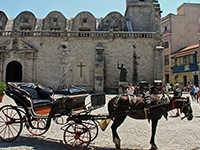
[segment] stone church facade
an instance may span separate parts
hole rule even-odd
[[[160,6],[156,0],[127,0],[126,12],[124,16],[117,12],[112,12],[103,18],[96,18],[89,12],[81,12],[74,18],[66,18],[62,13],[55,11],[50,12],[45,18],[36,18],[32,12],[26,11],[22,12],[15,18],[8,18],[4,12],[0,11],[0,81],[6,82],[10,81],[27,82],[35,82],[57,90],[68,87],[70,85],[84,86],[87,90],[95,92],[103,92],[113,93],[117,92],[120,71],[117,67],[117,63],[124,64],[127,70],[127,81],[134,84],[144,80],[151,84],[158,79],[163,80],[163,50],[160,45],[161,41],[160,30]]]

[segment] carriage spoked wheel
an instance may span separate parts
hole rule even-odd
[[[90,144],[91,140],[91,136],[90,131],[84,124],[80,123],[69,123],[66,128],[64,134],[64,141],[67,146],[71,149],[74,150],[79,149],[83,150],[86,149],[89,144]]]
[[[34,118],[32,116],[31,119],[30,117],[32,126],[28,124],[30,123],[28,122],[27,120],[25,124],[28,131],[32,134],[38,136],[42,135],[47,132],[48,128],[47,130],[46,126],[48,119],[40,118]]]
[[[19,111],[16,107],[10,105],[6,105],[0,108],[0,139],[5,142],[10,142],[16,139],[20,134],[22,130],[23,126],[23,122],[22,117]]]
[[[97,123],[93,120],[89,120],[85,121],[82,121],[82,122],[90,131],[91,137],[91,141],[94,141],[95,140],[97,136],[99,131]]]

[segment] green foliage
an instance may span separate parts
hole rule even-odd
[[[3,91],[6,91],[7,86],[4,82],[0,82],[0,94],[1,96],[4,95]]]

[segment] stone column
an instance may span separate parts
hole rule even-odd
[[[161,46],[156,46],[156,48],[154,50],[154,80],[162,80],[163,82],[163,76],[164,72],[163,67],[163,47]]]
[[[96,48],[95,63],[95,80],[94,84],[95,83],[94,87],[95,89],[94,88],[95,93],[105,92],[104,91],[104,60],[105,62],[104,49],[102,43],[98,43],[98,44]]]

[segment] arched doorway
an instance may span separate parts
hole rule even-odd
[[[19,62],[15,61],[13,61],[9,63],[6,68],[6,82],[22,82],[22,66]]]

